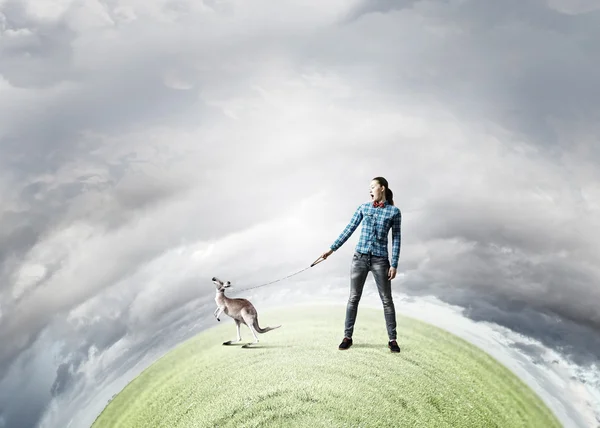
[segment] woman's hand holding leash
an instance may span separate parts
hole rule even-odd
[[[325,259],[334,252],[332,251],[334,250],[329,249],[328,251],[324,252],[321,256],[321,258]]]
[[[333,253],[333,250],[329,249],[329,250],[323,253],[316,261],[311,264],[311,267],[323,261],[330,255]]]

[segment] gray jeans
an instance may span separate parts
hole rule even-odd
[[[390,341],[397,339],[395,308],[392,297],[391,286],[391,282],[388,278],[388,273],[390,266],[388,258],[364,254],[355,252],[351,264],[351,276],[350,293],[347,305],[345,323],[345,337],[352,338],[359,303],[367,276],[370,271],[373,274],[383,306],[388,336]]]

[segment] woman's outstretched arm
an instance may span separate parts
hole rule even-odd
[[[350,221],[344,229],[339,236],[330,247],[330,249],[324,253],[321,257],[325,259],[335,251],[341,247],[350,237],[357,228],[361,222],[363,218],[362,210],[362,206],[359,206],[354,213]]]

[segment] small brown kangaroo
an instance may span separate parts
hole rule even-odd
[[[256,309],[249,300],[241,298],[229,298],[225,296],[225,289],[231,287],[230,281],[224,282],[213,276],[212,281],[217,287],[215,300],[217,307],[214,313],[215,318],[220,322],[219,315],[223,312],[235,320],[237,331],[237,340],[224,342],[223,345],[230,345],[242,341],[241,337],[240,326],[242,323],[248,326],[254,337],[255,341],[241,346],[245,348],[252,344],[257,344],[259,340],[256,334],[257,332],[262,334],[282,326],[260,328],[258,321],[258,315]]]

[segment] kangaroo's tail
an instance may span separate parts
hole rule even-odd
[[[272,327],[268,327],[262,328],[259,326],[258,318],[257,316],[254,320],[253,325],[254,328],[257,332],[262,334],[267,332],[281,327],[281,325],[276,326]]]

